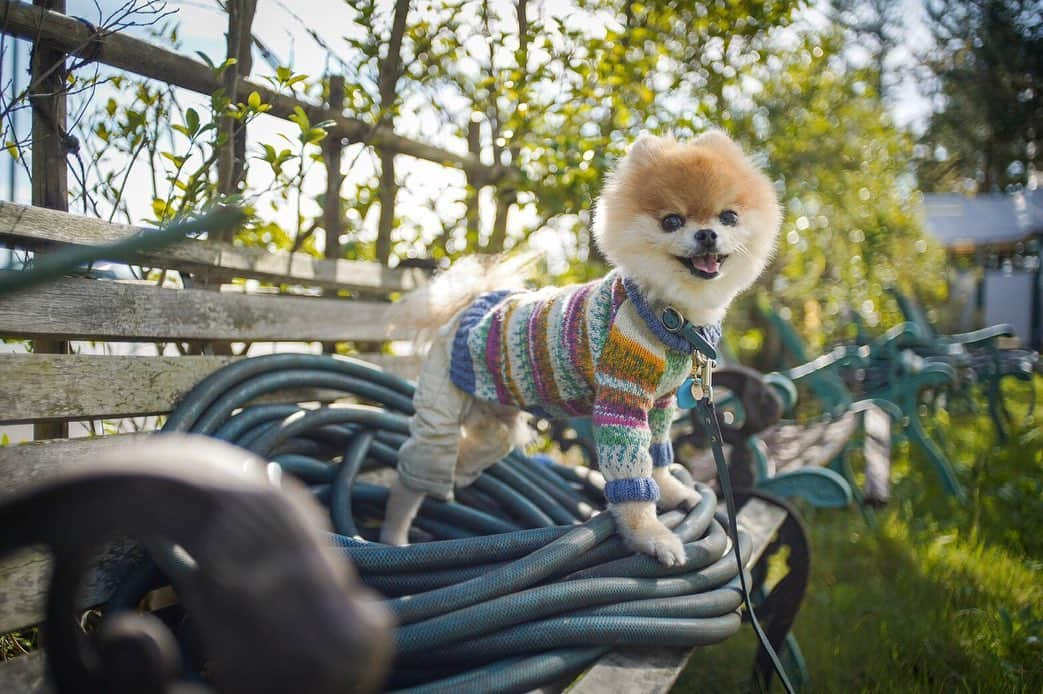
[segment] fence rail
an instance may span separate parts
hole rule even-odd
[[[70,54],[209,96],[224,84],[222,80],[203,62],[123,34],[97,30],[78,19],[21,2],[0,0],[0,31],[25,40],[45,42]],[[237,89],[242,96],[256,90],[264,102],[271,105],[270,115],[285,119],[294,113],[295,106],[302,108],[313,122],[329,120],[335,122],[328,130],[330,135],[358,143],[364,143],[396,153],[460,168],[472,174],[483,184],[491,184],[511,175],[508,167],[487,165],[471,154],[461,154],[404,137],[381,125],[374,126],[323,106],[279,93],[261,83],[240,78]]]

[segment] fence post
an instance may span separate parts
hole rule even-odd
[[[480,209],[479,200],[481,188],[485,183],[478,171],[469,168],[466,173],[467,194],[466,201],[466,241],[465,252],[469,250],[472,242],[476,251],[479,247],[480,219]],[[478,160],[481,155],[481,122],[473,117],[468,122],[467,137],[468,152]]]
[[[513,206],[517,201],[517,192],[513,186],[497,186],[495,215],[486,251],[494,254],[501,253],[505,246],[509,214]],[[518,25],[518,48],[516,52],[520,73],[516,86],[519,94],[523,96],[526,92],[525,84],[528,73],[528,55],[529,25],[527,11],[528,0],[516,0],[516,17]],[[491,103],[491,107],[497,115],[493,137],[494,147],[494,164],[502,164],[502,151],[494,145],[501,135],[499,111],[494,98]],[[514,132],[509,139],[512,140],[507,150],[511,155],[511,165],[516,167],[520,152],[520,148],[517,143],[518,131]],[[518,104],[514,112],[518,113]]]
[[[391,33],[388,40],[386,55],[380,66],[378,80],[381,114],[381,121],[390,128],[393,128],[396,97],[396,86],[402,71],[401,62],[401,48],[406,28],[406,21],[411,0],[396,0]],[[378,262],[387,265],[390,257],[391,249],[391,235],[394,224],[394,207],[398,187],[395,178],[395,151],[380,147],[379,152],[381,170],[378,185],[378,194],[380,206],[376,244],[376,257]]]
[[[326,193],[323,209],[323,224],[325,231],[325,257],[331,259],[340,258],[341,253],[339,237],[343,234],[340,191],[343,181],[341,169],[343,146],[340,136],[327,136],[322,142],[323,157],[327,175]],[[339,113],[342,111],[345,94],[345,78],[340,75],[330,76],[328,102],[329,108]]]
[[[252,37],[251,28],[256,8],[256,0],[229,0],[227,4],[228,12],[228,31],[226,37],[227,57],[236,59],[236,64],[226,69],[223,78],[225,93],[233,104],[241,100],[237,90],[240,78],[247,77],[252,69]],[[219,133],[226,137],[218,158],[218,190],[223,196],[236,193],[244,173],[246,138],[245,128],[238,121],[226,116],[219,121]]]
[[[248,76],[252,68],[252,37],[251,28],[256,8],[256,0],[228,0],[226,4],[228,15],[228,27],[226,35],[226,58],[236,59],[236,64],[227,68],[222,77],[225,94],[232,105],[241,101],[238,89],[240,78]],[[245,165],[246,130],[242,123],[230,117],[221,117],[218,123],[218,134],[224,141],[219,147],[217,163],[217,187],[220,195],[233,195],[238,192],[239,185],[243,178]],[[200,349],[203,354],[226,355],[234,354],[231,343],[226,341],[213,341],[201,345]],[[220,291],[220,278],[212,287],[210,276],[194,277],[200,287],[213,291]],[[234,228],[211,235],[212,240],[231,242],[234,236]]]
[[[66,122],[67,118],[65,54],[45,41],[35,41],[31,61],[31,89],[29,97],[32,106],[31,183],[32,205],[68,212],[68,172],[66,158]],[[58,423],[34,423],[34,440],[68,437],[68,424]],[[31,346],[35,353],[69,354],[69,342],[62,340],[34,340]],[[66,12],[66,0],[34,0],[34,6],[60,13]]]
[[[340,237],[344,231],[342,218],[341,189],[344,177],[341,172],[343,146],[341,136],[329,135],[322,141],[323,157],[327,175],[327,181],[323,212],[323,224],[325,231],[325,247],[324,254],[327,259],[335,260],[341,257]],[[329,80],[328,107],[338,113],[342,113],[345,94],[345,78],[341,75],[333,75]],[[330,354],[335,353],[335,343],[323,343],[323,352]],[[336,290],[329,290],[331,294],[336,295]]]

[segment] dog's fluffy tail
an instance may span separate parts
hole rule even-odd
[[[538,257],[534,254],[522,254],[509,257],[497,256],[472,256],[458,260],[446,271],[439,274],[427,285],[410,292],[390,308],[388,315],[388,329],[398,334],[413,334],[417,349],[423,351],[439,328],[449,323],[452,318],[478,296],[487,292],[505,289],[522,289]]]

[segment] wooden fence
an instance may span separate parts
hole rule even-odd
[[[30,99],[33,105],[32,169],[32,208],[5,203],[0,209],[0,238],[17,247],[38,250],[62,244],[107,243],[133,232],[133,228],[81,217],[66,217],[68,194],[65,137],[65,61],[72,55],[208,96],[221,87],[232,98],[256,91],[270,108],[269,115],[285,119],[302,108],[312,122],[332,121],[322,150],[328,180],[321,222],[326,234],[326,261],[302,254],[272,254],[219,241],[195,242],[139,258],[142,264],[176,270],[193,279],[192,286],[213,287],[237,277],[315,288],[327,295],[344,289],[379,300],[346,302],[314,297],[259,297],[71,279],[28,296],[7,299],[0,308],[0,335],[33,339],[33,353],[68,355],[70,339],[205,342],[222,354],[228,341],[299,341],[304,334],[327,345],[340,341],[374,341],[384,339],[379,299],[417,285],[419,272],[339,259],[342,228],[341,169],[344,142],[364,143],[377,149],[386,164],[400,154],[464,170],[469,184],[479,188],[507,180],[514,174],[506,167],[482,164],[474,141],[468,153],[453,152],[397,135],[386,122],[367,123],[343,114],[343,77],[330,77],[328,104],[313,103],[283,94],[248,78],[251,28],[257,0],[228,0],[228,56],[239,62],[220,76],[204,62],[132,37],[96,28],[81,19],[65,16],[65,0],[35,0],[34,4],[0,0],[0,31],[33,42]],[[243,174],[244,126],[227,139],[218,157],[218,191],[232,191]],[[70,409],[60,416],[45,409],[32,415],[7,407],[18,416],[0,415],[6,422],[36,420],[36,439],[60,438],[69,435],[63,419],[71,419]],[[381,182],[381,218],[393,219],[394,192]],[[81,370],[96,373],[102,361]],[[383,74],[381,88],[386,91],[387,75]]]
[[[173,289],[148,282],[69,278],[33,291],[0,298],[0,337],[33,340],[31,354],[0,354],[0,424],[33,423],[35,443],[0,447],[0,498],[60,469],[80,464],[124,436],[67,439],[67,422],[164,414],[198,380],[237,357],[213,348],[231,342],[355,343],[372,346],[387,339],[385,314],[389,296],[423,284],[425,272],[337,258],[337,243],[327,243],[328,258],[244,248],[222,239],[188,240],[174,248],[139,255],[134,264],[181,273],[193,288]],[[65,60],[74,55],[204,94],[228,86],[205,63],[127,36],[98,31],[81,21],[65,16],[63,0],[37,0],[36,5],[0,0],[0,31],[33,42],[30,97],[33,105],[32,206],[0,201],[0,243],[40,252],[60,246],[109,243],[141,231],[134,227],[69,214],[65,136]],[[472,185],[492,185],[511,175],[505,168],[483,165],[475,154],[459,154],[400,136],[384,123],[368,124],[341,113],[338,78],[331,78],[331,105],[309,103],[274,91],[235,70],[233,93],[258,92],[271,107],[270,115],[286,118],[299,106],[314,120],[333,120],[323,153],[329,173],[323,217],[330,240],[340,235],[342,142],[363,142],[393,156],[409,156],[463,169]],[[40,622],[50,560],[39,552],[25,552],[0,563],[0,633]],[[70,341],[180,343],[204,353],[177,357],[69,353]],[[241,174],[242,132],[230,139],[217,173],[219,191]],[[232,34],[249,36],[252,0],[229,0]],[[220,292],[212,290],[234,279],[254,279],[283,289],[275,293]],[[84,606],[106,599],[112,583],[101,575],[83,591]],[[406,375],[415,370],[416,361],[372,353],[363,356]],[[297,394],[302,399],[327,400],[322,391],[311,390]]]

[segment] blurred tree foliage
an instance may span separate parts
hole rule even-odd
[[[919,149],[922,156],[918,168],[921,186],[926,190],[953,190],[963,192],[1009,191],[1026,185],[1030,171],[1043,169],[1043,2],[1032,0],[930,0],[926,5],[934,45],[923,60],[935,80],[934,110]]]
[[[760,283],[765,296],[817,347],[851,335],[853,311],[872,329],[891,326],[900,320],[899,312],[884,290],[894,284],[933,300],[945,294],[942,247],[926,238],[917,217],[920,201],[912,171],[913,137],[895,128],[875,87],[879,83],[874,64],[857,69],[844,60],[844,34],[837,28],[828,32],[808,32],[765,57],[761,92],[733,129],[748,142],[749,149],[763,153],[778,182],[785,213],[777,259]],[[743,335],[739,345],[745,352],[763,351],[757,331]]]
[[[399,260],[416,256],[449,259],[473,252],[499,252],[531,239],[560,260],[549,268],[558,282],[599,276],[605,267],[588,239],[589,212],[606,171],[640,132],[670,133],[683,140],[716,125],[743,142],[776,179],[786,214],[778,258],[759,287],[816,342],[843,336],[846,309],[856,310],[870,326],[893,324],[898,316],[883,289],[892,283],[914,283],[921,296],[942,292],[941,253],[925,239],[915,217],[918,200],[911,158],[913,140],[892,124],[880,94],[882,61],[849,65],[844,33],[852,24],[797,21],[806,8],[802,0],[742,0],[738,2],[691,3],[686,0],[575,0],[565,3],[441,0],[425,3],[348,0],[353,17],[338,46],[321,42],[330,55],[330,72],[345,76],[345,114],[373,124],[392,123],[401,134],[456,150],[468,148],[487,163],[511,167],[515,174],[494,184],[432,163],[401,162],[397,170],[363,141],[346,151],[347,180],[342,189],[345,233],[338,248],[345,257]],[[231,111],[246,124],[268,108],[252,94],[236,105],[216,94],[207,109],[182,108],[173,89],[137,89],[140,80],[124,75],[120,93],[129,97],[97,104],[84,116],[93,183],[81,189],[133,221],[121,190],[134,162],[151,168],[154,219],[161,220],[218,200],[209,166],[217,141],[212,123]],[[326,124],[295,118],[299,132],[272,142],[249,141],[250,173],[241,199],[252,205],[257,217],[238,242],[322,253],[321,142]],[[267,80],[279,91],[315,101],[327,98],[329,75],[304,75],[277,63]],[[742,351],[762,349],[763,336],[738,310],[734,324]],[[399,202],[392,215],[381,207],[397,190]],[[278,219],[288,208],[297,210],[291,224]],[[418,192],[439,183],[425,202]]]

